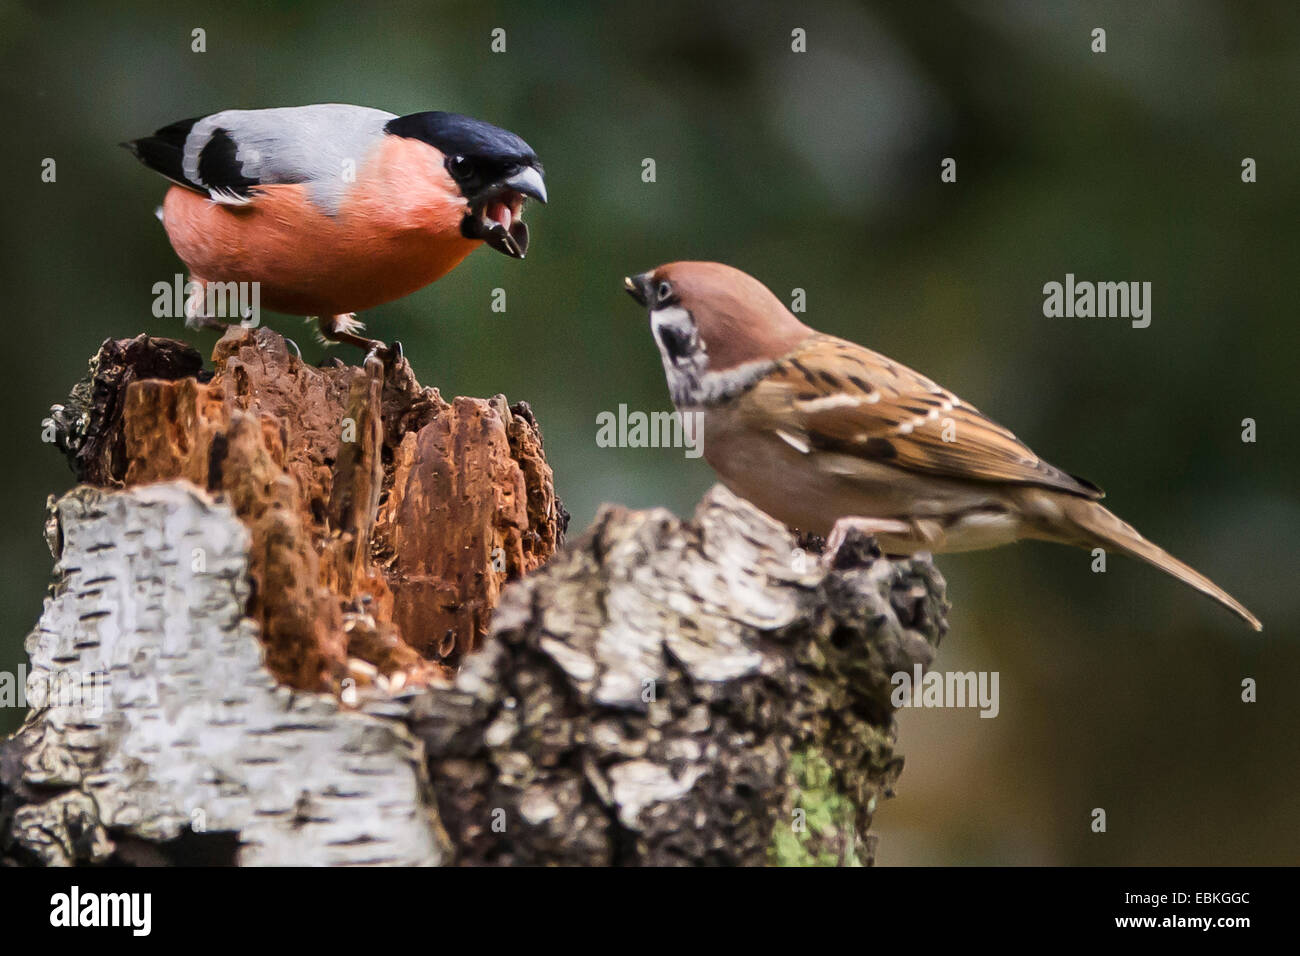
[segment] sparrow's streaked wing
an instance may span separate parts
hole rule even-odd
[[[777,432],[788,442],[807,451],[831,451],[914,472],[969,480],[1033,484],[1092,499],[1102,498],[1102,490],[1043,461],[1009,431],[934,382],[911,369],[856,344],[819,334],[779,362],[777,368],[762,378],[745,397],[746,415],[755,424]]]

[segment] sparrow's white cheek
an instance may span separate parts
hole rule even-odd
[[[691,330],[693,323],[689,312],[681,307],[673,306],[657,309],[651,311],[650,315],[652,327],[657,337],[661,329],[666,328],[679,332],[687,333]]]

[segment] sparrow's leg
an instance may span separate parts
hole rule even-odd
[[[834,554],[843,546],[850,531],[857,531],[870,536],[909,536],[915,532],[912,523],[901,520],[851,516],[837,519],[827,540],[825,554]]]
[[[402,350],[400,343],[394,343],[390,346],[379,340],[366,337],[358,334],[364,327],[364,323],[357,320],[354,313],[329,316],[319,316],[318,321],[319,330],[322,341],[348,344],[360,348],[368,354],[376,354],[387,361],[395,361],[401,358]]]

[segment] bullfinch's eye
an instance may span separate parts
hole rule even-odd
[[[453,177],[457,180],[463,180],[472,176],[476,170],[473,161],[461,155],[456,155],[449,158],[447,162],[447,167]]]
[[[667,302],[672,294],[672,288],[669,282],[665,281],[661,281],[658,285],[656,292],[657,298],[659,302]]]

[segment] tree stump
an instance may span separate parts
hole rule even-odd
[[[928,664],[946,627],[943,579],[927,560],[885,560],[870,540],[853,536],[834,556],[811,553],[785,528],[719,486],[705,496],[691,520],[606,506],[582,539],[562,550],[567,516],[555,494],[537,423],[525,403],[463,398],[448,402],[415,381],[408,364],[308,367],[272,331],[234,328],[217,344],[210,373],[189,345],[148,337],[106,342],[51,423],[81,485],[51,503],[47,535],[56,564],[42,619],[28,639],[30,713],[22,728],[0,746],[0,860],[13,863],[470,864],[870,863],[872,814],[898,778],[890,675]]]
[[[272,673],[287,685],[304,690],[336,689],[347,679],[444,676],[482,640],[503,584],[545,563],[563,537],[567,516],[556,499],[537,424],[525,402],[508,407],[505,398],[443,400],[436,389],[420,388],[404,359],[388,372],[374,356],[362,368],[339,363],[314,369],[289,353],[284,338],[266,329],[232,328],[215,348],[213,375],[202,375],[200,355],[182,342],[144,337],[105,344],[67,404],[53,410],[58,437],[79,481],[115,489],[180,478],[226,499],[251,532],[252,617],[259,624]]]

